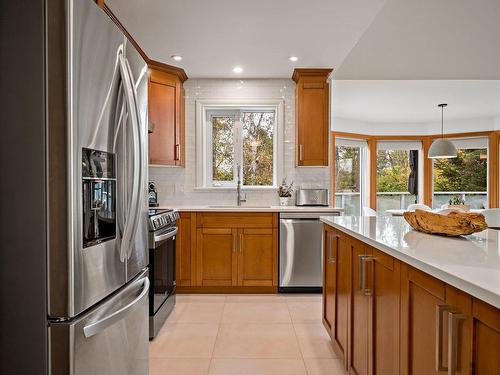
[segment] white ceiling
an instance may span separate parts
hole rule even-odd
[[[338,67],[371,23],[384,4],[385,0],[174,0],[105,0],[107,4],[151,59],[183,67],[190,78],[232,78],[236,77],[251,78],[290,78],[294,67]],[[237,75],[231,71],[237,65],[244,67],[244,73]],[[170,59],[175,53],[185,58],[179,63]],[[299,57],[299,61],[293,64],[287,58],[293,55]]]
[[[419,123],[440,122],[441,114],[437,104],[447,102],[448,106],[445,110],[445,120],[458,120],[500,116],[500,80],[365,80],[334,80],[332,87],[332,116],[358,121],[382,123]]]
[[[347,57],[334,73],[335,77],[341,79],[500,79],[500,0],[388,0],[373,22]]]

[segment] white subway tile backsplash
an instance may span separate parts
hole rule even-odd
[[[295,168],[295,83],[290,79],[235,80],[230,79],[189,79],[184,84],[186,95],[186,111],[185,115],[186,137],[185,151],[186,155],[186,168],[172,167],[149,167],[149,179],[157,185],[159,203],[166,206],[201,205],[222,205],[236,203],[236,191],[199,191],[196,187],[195,103],[197,99],[225,99],[229,98],[242,99],[268,99],[283,98],[285,102],[283,147],[284,167],[283,175],[297,187],[312,188],[329,188],[329,167],[311,167]],[[276,192],[272,190],[263,191],[247,191],[247,205],[274,205],[278,203],[278,197]]]

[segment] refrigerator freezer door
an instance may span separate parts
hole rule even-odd
[[[148,292],[149,284],[147,271],[145,271],[116,294],[73,322],[69,323],[55,323],[50,325],[51,349],[51,361],[52,373],[63,373],[73,375],[103,374],[110,375],[143,375],[148,373],[148,354],[149,332],[148,309]]]

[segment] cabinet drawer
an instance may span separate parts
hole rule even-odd
[[[273,220],[273,213],[255,213],[223,212],[225,213],[217,212],[218,213],[210,212],[197,213],[197,226],[205,228],[271,228],[277,226],[277,214],[276,216],[276,220]]]

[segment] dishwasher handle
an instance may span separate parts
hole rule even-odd
[[[307,218],[309,219],[280,219],[280,221],[286,223],[290,224],[301,223],[309,223],[307,222],[314,223],[318,223],[322,222],[318,219],[313,219]]]

